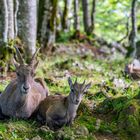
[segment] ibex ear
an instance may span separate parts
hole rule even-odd
[[[86,83],[84,90],[85,93],[91,86],[91,82],[87,84]]]
[[[69,76],[68,81],[70,88],[74,87],[73,86],[73,84],[71,78]]]

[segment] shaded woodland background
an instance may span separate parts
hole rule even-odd
[[[0,3],[0,36],[1,46],[8,43],[12,44],[20,40],[25,48],[27,54],[32,55],[35,51],[37,44],[45,48],[49,47],[56,42],[65,42],[72,39],[83,40],[88,40],[92,42],[96,46],[95,40],[101,44],[105,44],[110,47],[114,47],[114,46],[124,53],[128,50],[134,50],[136,54],[136,48],[135,43],[139,41],[139,19],[139,5],[137,0],[126,0],[122,1],[116,0],[102,0],[98,1],[94,0],[84,0],[80,1],[76,0],[51,0],[40,0],[23,1],[17,0],[2,0]]]
[[[10,80],[16,77],[15,73],[15,69],[13,65],[13,58],[16,59],[14,45],[18,47],[27,63],[37,49],[40,48],[40,52],[38,55],[39,65],[36,73],[37,77],[41,77],[45,82],[49,89],[51,94],[60,93],[67,95],[70,91],[67,81],[67,77],[71,76],[74,81],[78,76],[78,81],[82,81],[84,80],[92,82],[92,86],[85,97],[79,108],[76,119],[71,127],[65,127],[61,130],[57,132],[50,131],[46,126],[42,126],[33,120],[19,120],[12,119],[4,121],[0,121],[0,139],[23,140],[21,139],[42,140],[46,139],[55,140],[63,139],[72,140],[77,140],[81,139],[86,140],[140,140],[140,92],[139,88],[140,84],[139,80],[140,76],[140,69],[137,73],[133,73],[137,78],[137,80],[132,77],[132,75],[128,75],[124,72],[125,66],[137,59],[134,64],[140,68],[139,58],[140,56],[140,0],[67,0],[1,0],[0,3],[0,92],[4,91]]]

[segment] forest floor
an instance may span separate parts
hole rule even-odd
[[[124,70],[125,66],[130,60],[124,58],[121,54],[116,52],[112,53],[108,49],[105,54],[100,51],[95,49],[91,49],[83,44],[78,45],[76,44],[57,44],[55,48],[51,48],[50,53],[48,53],[45,55],[39,55],[40,63],[36,72],[37,77],[41,77],[45,80],[46,84],[49,88],[50,94],[61,93],[66,96],[70,91],[67,80],[67,77],[71,76],[74,81],[77,77],[79,82],[83,82],[84,79],[88,82],[92,81],[92,86],[87,93],[79,107],[76,119],[71,127],[65,127],[60,130],[56,132],[49,130],[46,126],[42,126],[34,120],[25,120],[13,119],[2,121],[0,121],[0,139],[7,140],[26,140],[30,139],[35,140],[75,140],[140,140],[140,96],[139,83],[138,81],[134,81],[124,74]],[[0,91],[3,91],[9,82],[11,78],[16,75],[13,73],[9,73],[7,79],[0,79]],[[53,49],[53,54],[51,51]]]

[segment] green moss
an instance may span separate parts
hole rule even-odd
[[[127,102],[125,103],[127,104],[124,104],[123,110],[120,112],[118,120],[118,125],[121,131],[122,130],[124,131],[125,129],[125,134],[127,135],[131,135],[135,138],[137,137],[137,133],[138,135],[140,131],[140,100],[132,99],[134,100],[131,100]]]

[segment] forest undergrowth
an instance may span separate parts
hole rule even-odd
[[[36,72],[36,77],[40,77],[44,79],[46,84],[49,88],[50,94],[54,94],[59,93],[64,95],[68,94],[70,90],[68,84],[67,79],[70,75],[74,81],[77,77],[79,82],[83,82],[83,80],[89,81],[93,82],[91,87],[85,96],[78,110],[77,116],[72,126],[63,128],[56,132],[49,130],[47,126],[42,126],[34,119],[26,120],[12,119],[8,120],[0,121],[0,139],[5,140],[26,140],[30,139],[35,140],[52,140],[95,140],[105,140],[103,139],[112,140],[139,140],[140,136],[140,89],[139,91],[140,82],[133,80],[124,73],[124,69],[126,64],[131,60],[129,59],[125,59],[121,54],[116,51],[113,54],[110,49],[104,48],[104,53],[98,53],[102,51],[95,49],[91,49],[83,44],[68,44],[70,43],[62,44],[58,43],[52,49],[54,53],[44,54],[39,56],[39,64],[38,68]],[[11,78],[15,77],[15,74],[12,72],[8,74],[7,79],[1,79],[0,90],[2,92],[9,82]]]

